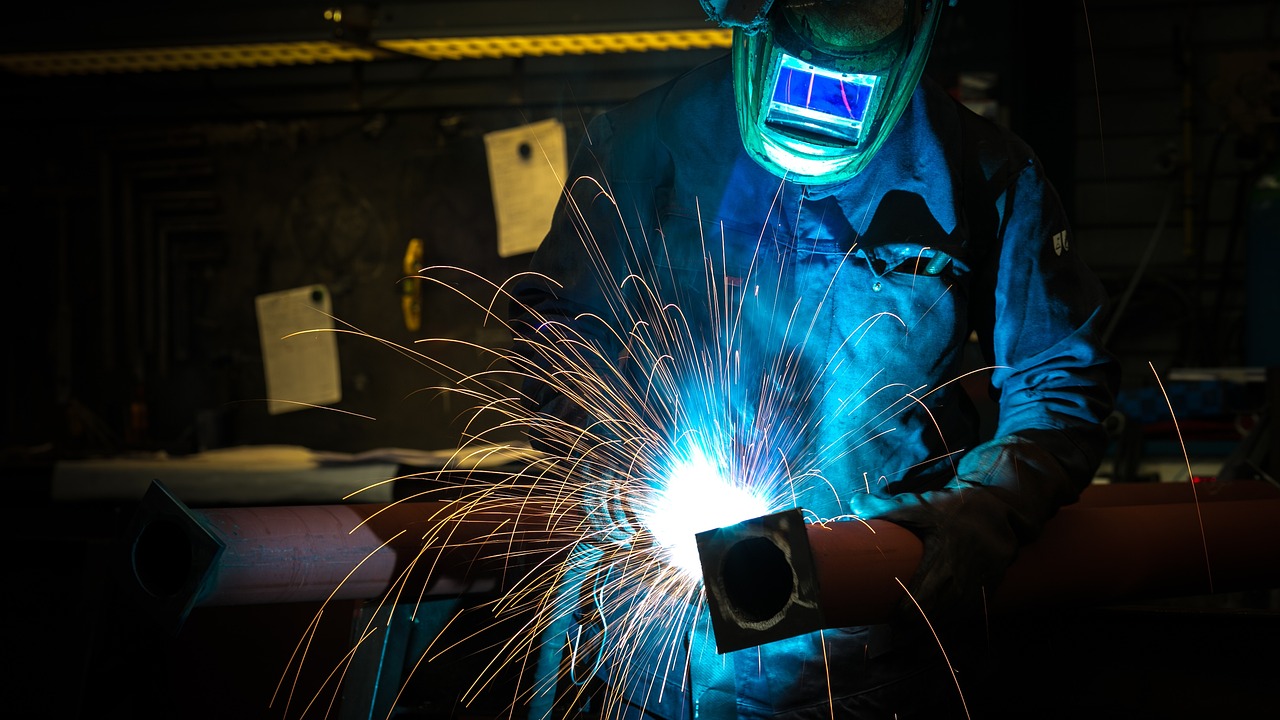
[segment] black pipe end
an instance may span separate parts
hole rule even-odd
[[[822,617],[818,602],[818,586],[802,510],[794,509],[700,533],[696,536],[717,650],[723,653],[755,646],[821,629]]]
[[[179,630],[200,598],[226,545],[183,503],[174,496],[158,481],[153,481],[142,499],[128,528],[122,586],[130,600],[172,634]]]

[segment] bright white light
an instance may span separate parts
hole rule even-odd
[[[662,486],[655,489],[655,496],[636,514],[653,536],[656,543],[665,549],[671,563],[695,579],[701,579],[701,568],[694,535],[705,530],[722,527],[767,514],[770,510],[765,501],[745,488],[735,484],[717,464],[708,459],[700,447],[692,447],[687,457],[674,463]]]

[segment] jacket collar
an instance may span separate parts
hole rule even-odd
[[[954,166],[949,160],[943,137],[954,137],[954,132],[945,126],[943,109],[951,102],[940,87],[924,79],[886,142],[866,170],[844,183],[821,186],[805,186],[789,183],[785,195],[814,200],[835,196],[850,226],[860,235],[865,233],[876,207],[887,192],[897,190],[919,195],[941,228],[949,234],[955,229],[957,218]]]

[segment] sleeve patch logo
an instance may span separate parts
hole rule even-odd
[[[1067,237],[1067,231],[1064,230],[1053,235],[1053,248],[1056,255],[1061,255],[1069,250],[1069,243]]]

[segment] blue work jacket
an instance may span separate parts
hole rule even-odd
[[[561,322],[597,350],[589,356],[645,406],[636,411],[674,439],[710,426],[729,446],[732,471],[769,485],[777,504],[804,508],[813,519],[839,518],[856,492],[891,494],[937,489],[954,477],[959,459],[983,442],[974,405],[960,380],[968,356],[980,356],[998,412],[994,438],[1033,437],[1052,451],[1061,467],[1026,494],[1043,519],[1089,484],[1106,448],[1101,423],[1110,410],[1117,368],[1099,340],[1106,295],[1083,261],[1060,203],[1034,153],[1009,131],[971,112],[926,78],[870,166],[852,180],[834,186],[807,186],[781,180],[752,162],[740,142],[728,57],[701,66],[593,120],[572,162],[565,198],[530,268],[540,275],[516,285],[515,328],[534,342],[554,342],[547,324]],[[825,632],[724,655],[709,650],[694,609],[681,643],[666,622],[627,654],[635,667],[602,669],[630,701],[664,717],[688,715],[709,681],[697,675],[736,676],[739,689],[752,684],[752,700],[739,701],[739,714],[829,716],[829,705],[879,682],[865,665],[877,652],[864,629]],[[536,381],[528,387],[531,404],[559,416],[583,410]],[[625,623],[626,601],[602,605]]]

